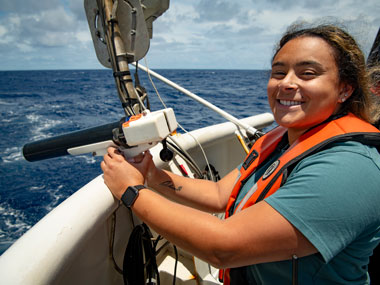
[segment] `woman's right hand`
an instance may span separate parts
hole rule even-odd
[[[149,185],[155,175],[157,171],[157,169],[153,161],[151,153],[150,154],[149,150],[141,154],[137,155],[137,156],[132,158],[128,158],[127,161],[130,163],[141,172],[145,179],[145,182]]]

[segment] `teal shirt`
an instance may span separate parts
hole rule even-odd
[[[367,269],[369,257],[380,240],[380,156],[376,149],[359,143],[351,142],[336,143],[329,148],[302,160],[294,169],[283,186],[277,192],[264,200],[269,204],[294,226],[316,247],[319,253],[299,259],[299,284],[369,284]],[[248,266],[237,269],[250,284],[290,284],[292,276],[292,266],[290,260]],[[272,159],[255,175],[244,186],[236,199],[241,200],[265,170],[281,153],[276,153]]]

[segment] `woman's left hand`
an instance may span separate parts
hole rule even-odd
[[[104,174],[104,181],[105,183],[112,193],[117,199],[121,199],[121,197],[129,185],[130,186],[144,184],[144,177],[142,173],[135,167],[126,160],[123,154],[119,152],[116,148],[111,147],[106,151],[108,152],[104,157],[104,159],[101,163],[101,168]]]

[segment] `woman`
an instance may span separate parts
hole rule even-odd
[[[154,165],[148,152],[141,162],[128,163],[116,149],[110,148],[101,165],[104,175],[105,182],[116,198],[125,200],[132,192],[131,186],[147,183],[160,194],[141,186],[136,199],[127,201],[135,214],[156,231],[175,244],[219,268],[232,268],[225,271],[225,284],[283,284],[292,278],[292,257],[297,256],[299,263],[298,277],[301,284],[356,283],[365,284],[369,282],[367,271],[368,258],[377,244],[380,236],[380,156],[375,147],[366,144],[380,143],[380,134],[369,123],[369,95],[363,55],[352,38],[347,33],[333,26],[319,26],[314,28],[289,30],[281,40],[272,61],[272,70],[268,85],[268,101],[279,126],[256,142],[240,169],[236,169],[217,182],[185,178],[157,169]],[[227,218],[222,221],[206,212],[225,212]],[[337,142],[335,134],[340,138]]]

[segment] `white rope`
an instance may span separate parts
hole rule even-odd
[[[191,136],[198,145],[204,157],[206,164],[207,165],[211,175],[212,180],[214,180],[214,176],[211,169],[207,156],[200,142],[189,132],[179,123],[177,122],[179,127],[186,133]],[[167,107],[160,95],[150,75],[151,71],[152,72],[148,67],[147,61],[145,56],[144,61],[146,66],[143,70],[147,72],[148,76],[149,79],[159,99],[165,108],[167,108]],[[182,148],[178,142],[173,138],[175,137],[170,137],[174,142],[176,144],[180,147]],[[141,68],[140,67],[140,64],[138,64],[137,67]],[[136,66],[134,63],[133,65]]]
[[[138,64],[137,67],[165,83],[170,86],[176,89],[186,95],[192,98],[202,104],[221,115],[222,116],[236,125],[239,126],[244,129],[249,133],[253,135],[256,135],[257,131],[255,128],[241,121],[223,110],[207,101],[186,89],[164,77],[155,72],[140,64]],[[135,66],[137,65],[133,63],[131,63]]]

